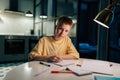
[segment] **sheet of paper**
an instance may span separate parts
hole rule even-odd
[[[81,68],[84,70],[88,70],[93,72],[96,73],[107,74],[112,75],[113,74],[112,71],[111,66],[110,68],[109,62],[96,60],[83,60],[83,63]]]
[[[75,65],[71,65],[67,67],[67,68],[72,71],[77,75],[79,76],[91,74],[93,73],[90,71],[81,69],[81,67]]]
[[[71,60],[64,60],[62,61],[57,63],[53,63],[59,66],[63,66],[74,65],[75,63],[74,59],[73,61]]]

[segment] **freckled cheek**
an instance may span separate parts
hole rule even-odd
[[[67,35],[68,35],[68,32],[65,32],[62,34]]]
[[[58,36],[62,36],[63,34],[61,31],[57,33]]]

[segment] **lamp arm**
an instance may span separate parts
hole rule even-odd
[[[107,7],[107,9],[113,9],[115,5],[116,5],[118,0],[114,0],[111,5],[110,3]]]
[[[116,6],[119,7],[120,7],[120,3],[117,3]]]

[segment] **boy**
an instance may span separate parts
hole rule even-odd
[[[68,17],[67,16],[63,16],[59,18],[55,28],[55,35],[53,36],[47,36],[40,39],[33,50],[31,51],[30,55],[30,59],[33,60],[38,60],[55,62],[59,62],[63,60],[64,59],[77,59],[79,58],[79,54],[72,43],[71,39],[67,36],[69,33],[73,25],[73,24],[72,20]]]

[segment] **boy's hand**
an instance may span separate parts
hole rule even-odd
[[[59,62],[62,61],[62,58],[58,56],[51,56],[49,59],[49,61],[55,62]]]

